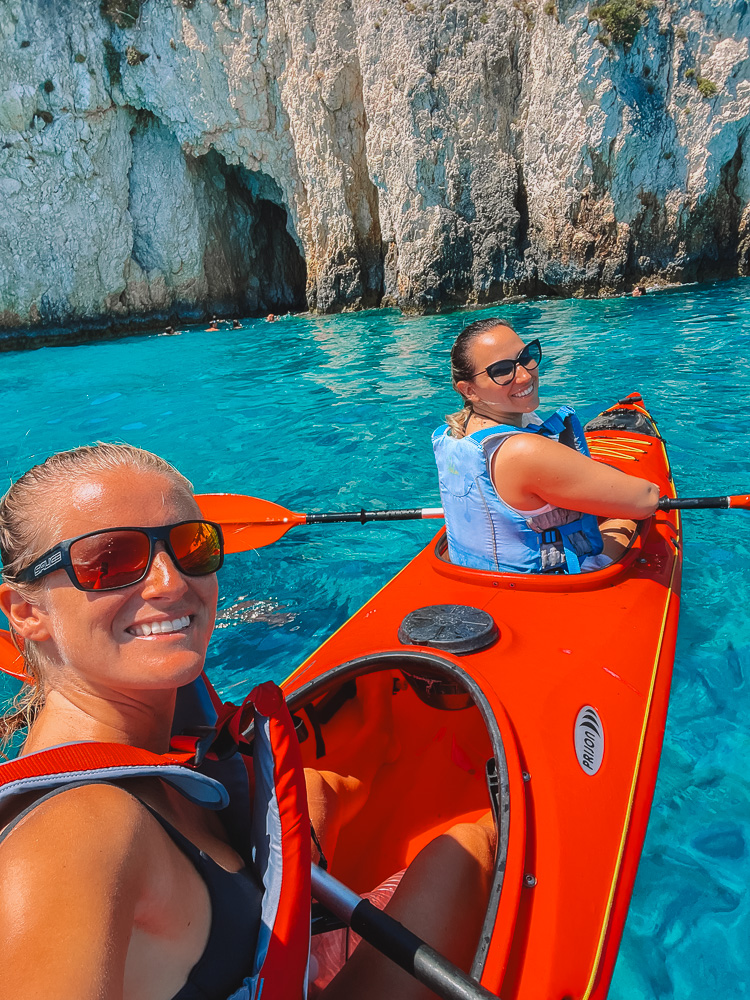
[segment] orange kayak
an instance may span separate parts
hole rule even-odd
[[[289,677],[283,687],[299,723],[305,765],[345,773],[358,752],[380,757],[369,797],[361,812],[342,829],[332,859],[332,874],[362,893],[405,867],[425,844],[457,822],[474,821],[492,808],[497,817],[499,847],[492,891],[471,974],[504,1000],[586,1000],[607,994],[644,839],[663,739],[678,620],[681,559],[680,514],[660,511],[642,526],[626,556],[609,567],[583,575],[515,575],[458,568],[447,561],[444,531]],[[675,497],[665,445],[639,395],[633,393],[588,425],[587,437],[593,458],[659,484],[661,495]]]

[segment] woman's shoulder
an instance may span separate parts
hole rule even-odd
[[[559,460],[569,460],[574,453],[568,448],[553,439],[540,434],[530,433],[517,433],[508,436],[503,442],[501,447],[494,453],[493,461],[499,465],[512,463],[516,466],[525,466],[532,472],[547,468],[551,463],[555,464]]]
[[[0,833],[0,885],[10,868],[21,863],[41,872],[49,865],[60,871],[61,864],[76,865],[76,858],[82,865],[120,864],[124,858],[148,852],[151,838],[145,836],[155,822],[145,806],[135,797],[114,784],[93,782],[60,788],[29,803]]]
[[[9,994],[26,1000],[39,996],[75,996],[87,1000],[102,996],[100,983],[125,983],[130,967],[147,979],[163,974],[179,983],[200,954],[210,927],[210,901],[199,874],[175,846],[155,818],[139,800],[116,785],[91,783],[67,788],[41,799],[12,826],[0,845],[0,950],[12,985]],[[116,996],[143,996],[142,990],[130,987]],[[37,956],[43,951],[48,960],[40,965]]]

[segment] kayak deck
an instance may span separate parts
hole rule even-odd
[[[375,752],[384,729],[391,735],[364,809],[341,832],[332,861],[332,873],[361,893],[407,865],[425,844],[457,822],[474,821],[491,809],[484,767],[493,758],[500,786],[499,843],[494,884],[472,972],[492,992],[525,1000],[603,997],[609,984],[644,837],[663,736],[677,625],[681,558],[679,514],[659,512],[645,524],[628,552],[618,563],[590,574],[541,576],[492,573],[456,567],[446,560],[443,531],[284,683],[292,710],[306,722],[309,737],[301,744],[306,765],[346,773],[361,733],[380,733],[371,745]],[[398,633],[408,612],[433,605],[462,605],[489,613],[500,635],[487,647],[461,656],[433,646],[404,644]],[[658,484],[662,495],[675,496],[663,441],[639,430],[606,428],[587,434],[594,457]],[[461,695],[437,697],[428,705],[414,689],[413,674],[431,675],[464,691],[467,707],[449,710]],[[639,400],[628,399],[613,409],[622,412],[648,417]]]

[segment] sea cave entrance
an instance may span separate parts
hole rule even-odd
[[[281,189],[273,179],[264,173],[229,164],[216,151],[212,151],[194,162],[203,183],[207,224],[204,269],[208,287],[208,298],[217,311],[244,314],[306,310],[306,264],[290,228],[290,224]]]

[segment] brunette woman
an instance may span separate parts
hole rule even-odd
[[[589,458],[582,427],[573,411],[565,406],[544,423],[536,414],[542,348],[538,339],[526,344],[505,320],[494,318],[472,322],[458,337],[451,351],[452,383],[465,405],[432,434],[445,515],[450,559],[458,565],[502,572],[585,572],[603,567],[623,554],[632,537],[638,521],[654,513],[659,497],[657,485],[628,475]]]

